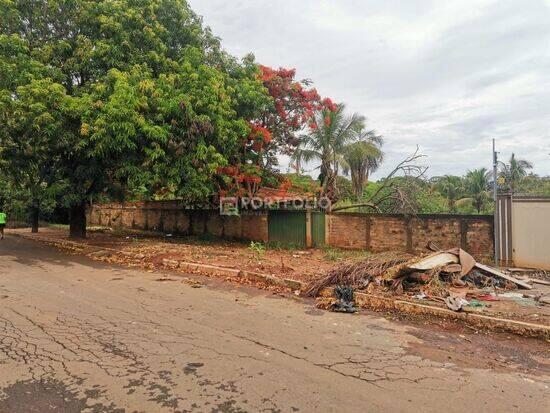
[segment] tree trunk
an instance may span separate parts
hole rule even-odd
[[[70,235],[69,233],[70,238],[86,238],[86,202],[82,202],[78,204],[72,205],[71,204],[69,217]]]
[[[39,207],[35,206],[32,206],[30,210],[31,228],[31,232],[34,233],[38,233],[39,229]]]
[[[363,182],[362,182],[358,172],[353,173],[352,171],[352,183],[354,195],[359,199],[362,197],[363,193]]]

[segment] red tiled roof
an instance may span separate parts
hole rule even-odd
[[[315,197],[311,194],[307,193],[289,193],[287,189],[270,188],[266,187],[262,187],[256,192],[255,196],[262,199],[266,199],[268,198],[272,200],[281,202],[284,201],[288,201],[308,199],[312,199]]]

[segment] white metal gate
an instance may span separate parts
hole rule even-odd
[[[497,227],[496,227],[501,265],[514,265],[520,267],[538,268],[550,270],[550,197],[514,197],[506,195],[499,197],[497,205]]]

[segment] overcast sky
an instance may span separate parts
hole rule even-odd
[[[253,52],[260,63],[276,67],[297,68],[299,78],[311,78],[321,95],[346,103],[348,109],[366,115],[369,126],[385,136],[386,161],[380,175],[419,145],[430,168],[429,175],[462,174],[469,169],[491,166],[491,138],[496,138],[501,157],[508,159],[511,153],[534,162],[536,173],[550,176],[550,0],[433,0],[189,0],[193,8],[222,40],[225,49],[238,57]]]

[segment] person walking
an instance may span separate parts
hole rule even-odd
[[[4,210],[0,209],[0,239],[3,240],[4,238],[4,229],[6,224],[6,220],[7,216],[6,215],[3,211]]]

